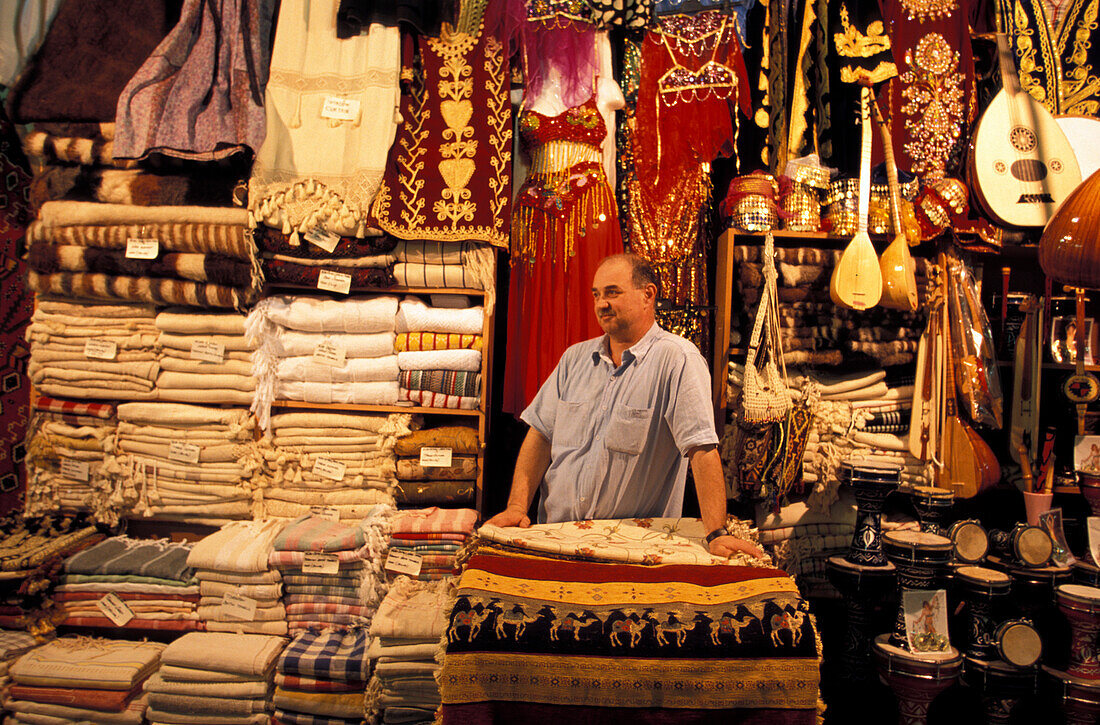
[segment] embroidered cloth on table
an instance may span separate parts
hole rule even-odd
[[[372,232],[381,235],[377,230],[367,230],[367,237],[340,236],[335,248],[330,252],[323,248],[308,242],[299,235],[285,234],[268,226],[262,226],[255,231],[256,244],[260,250],[273,254],[279,254],[304,259],[341,258],[351,258],[384,254],[391,252],[397,243],[395,238],[387,236],[370,236]]]
[[[136,642],[101,639],[64,637],[56,639],[28,652],[9,668],[9,675],[17,684],[50,687],[79,687],[115,690],[131,690],[155,671],[165,644],[151,642]]]
[[[413,332],[396,334],[393,347],[397,352],[424,350],[462,349],[482,350],[482,339],[480,335],[448,333]]]
[[[337,681],[365,681],[369,679],[369,661],[366,653],[370,640],[366,629],[355,628],[341,631],[307,631],[299,635],[288,645],[278,661],[277,668],[279,673]]]
[[[728,559],[711,555],[702,541],[707,532],[700,518],[652,518],[648,519],[597,520],[534,525],[526,529],[485,524],[477,530],[480,539],[516,550],[571,559],[652,564],[735,564],[760,567],[768,565],[768,561],[741,554]],[[734,528],[733,534],[751,539],[751,532],[743,525]]]
[[[620,719],[630,712],[611,708],[660,708],[661,717],[677,722],[749,715],[790,723],[815,723],[821,655],[816,627],[791,578],[778,569],[731,566],[649,566],[531,559],[476,553],[458,582],[457,598],[448,618],[448,642],[439,677],[443,723],[459,723],[499,709],[510,713],[523,711],[531,705],[586,707],[597,720]],[[540,723],[552,712],[564,718],[566,710],[546,708]]]
[[[317,227],[339,235],[364,236],[368,228],[366,217],[383,175],[387,153],[397,131],[398,79],[400,64],[400,36],[397,28],[373,24],[367,33],[345,40],[337,40],[335,24],[338,0],[323,0],[313,4],[306,15],[284,6],[279,13],[265,98],[267,135],[254,163],[249,184],[249,212],[256,225],[265,224],[292,236],[306,233]]]
[[[463,308],[451,308],[431,307],[418,297],[407,297],[401,301],[396,316],[396,329],[398,333],[423,331],[428,332],[453,333],[476,335],[481,335],[484,319],[484,309],[479,306]]]

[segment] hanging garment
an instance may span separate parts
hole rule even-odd
[[[511,197],[511,110],[508,98],[509,83],[508,66],[503,50],[502,12],[507,0],[463,1],[455,26],[445,23],[439,38],[420,37],[406,39],[403,77],[406,81],[401,102],[402,123],[371,213],[372,224],[398,238],[449,241],[479,241],[507,247]]]
[[[525,108],[519,122],[521,141],[531,157],[531,171],[517,195],[512,234],[512,272],[510,282],[508,325],[510,343],[505,373],[504,410],[518,414],[527,406],[569,345],[603,334],[593,313],[590,286],[596,268],[603,257],[623,251],[615,202],[601,163],[600,147],[607,133],[593,94],[587,101],[552,117]]]
[[[114,153],[117,158],[145,158],[152,153],[199,161],[219,160],[246,149],[254,153],[262,144],[265,131],[263,96],[267,79],[274,0],[186,0],[179,22],[125,87],[118,101]]]
[[[361,237],[367,233],[367,213],[382,178],[386,158],[396,132],[400,39],[398,28],[372,24],[368,33],[344,40],[336,39],[337,0],[304,0],[298,3],[284,3],[280,10],[265,100],[267,135],[255,161],[249,185],[249,211],[254,224],[267,224],[293,237],[318,227],[335,234]]]

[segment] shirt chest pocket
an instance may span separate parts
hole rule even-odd
[[[589,418],[592,401],[571,401],[559,400],[552,443],[554,447],[574,448],[582,445],[587,430],[590,422]]]
[[[652,408],[635,408],[627,406],[619,406],[614,411],[609,425],[606,443],[606,447],[610,450],[630,455],[638,455],[644,447],[652,417]]]

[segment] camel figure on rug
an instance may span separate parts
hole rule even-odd
[[[770,635],[774,645],[779,647],[782,643],[781,632],[787,629],[791,634],[792,647],[798,645],[802,635],[802,628],[806,615],[802,610],[796,608],[793,612],[785,609],[770,618]]]
[[[554,607],[546,607],[553,621],[550,626],[549,635],[551,641],[559,641],[562,633],[571,634],[574,640],[578,639],[581,630],[594,624],[600,623],[600,619],[586,610],[579,616],[572,612],[569,612],[559,619]]]
[[[611,632],[609,638],[613,646],[623,646],[619,636],[626,634],[629,635],[629,647],[636,647],[640,642],[641,636],[649,622],[645,619],[636,622],[630,619],[623,619],[610,623]]]
[[[676,646],[682,647],[686,640],[686,633],[695,627],[694,623],[686,623],[679,621],[673,613],[669,612],[667,616],[666,621],[662,622],[654,617],[645,617],[653,626],[658,646],[665,646],[669,644],[668,635],[674,635]]]
[[[473,609],[455,613],[452,625],[448,634],[448,642],[456,642],[459,638],[458,631],[460,627],[468,627],[467,641],[472,642],[479,632],[482,624],[490,615],[493,611],[486,607],[479,613]]]
[[[736,643],[742,643],[740,632],[759,620],[750,613],[740,614],[736,617],[728,613],[724,614],[716,620],[709,620],[710,639],[714,645],[721,645],[720,636],[725,635],[732,635]]]
[[[511,611],[505,611],[499,610],[495,621],[494,630],[498,639],[505,638],[506,634],[505,629],[505,625],[510,625],[514,627],[514,636],[517,642],[524,632],[527,625],[536,621],[540,618],[540,615],[531,616],[526,614],[522,606],[518,604],[513,607]]]

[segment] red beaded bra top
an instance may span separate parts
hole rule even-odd
[[[549,116],[530,109],[524,109],[519,123],[521,139],[525,149],[530,150],[546,144],[551,141],[571,141],[589,145],[599,150],[606,135],[606,126],[596,104],[595,92],[588,100],[581,104],[570,108],[556,115]]]

